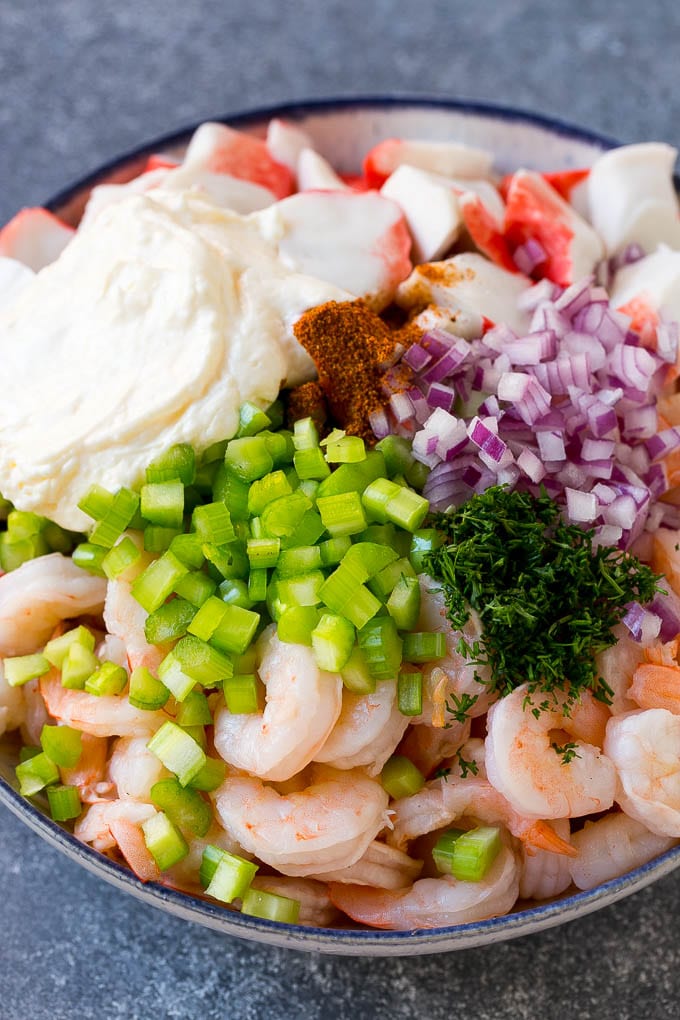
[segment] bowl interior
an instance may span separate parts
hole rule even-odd
[[[674,848],[656,860],[598,888],[487,921],[426,931],[392,932],[310,928],[277,924],[240,915],[210,902],[151,883],[144,886],[128,870],[77,841],[70,832],[51,821],[40,798],[29,803],[18,795],[14,773],[18,746],[14,737],[0,739],[0,800],[46,840],[101,877],[148,902],[174,914],[224,932],[265,943],[338,954],[387,956],[439,952],[491,943],[538,931],[580,916],[621,899],[680,865],[680,847]],[[249,112],[219,119],[262,136],[272,116],[293,120],[311,136],[320,152],[340,171],[358,172],[364,154],[378,141],[392,137],[459,141],[493,151],[499,174],[523,166],[534,169],[561,169],[589,166],[600,153],[615,144],[608,139],[570,125],[522,111],[486,105],[437,99],[372,98],[318,101]],[[140,173],[150,152],[181,153],[194,126],[184,131],[155,139],[92,173],[53,198],[47,205],[68,222],[77,223],[92,186],[101,181],[124,182]]]

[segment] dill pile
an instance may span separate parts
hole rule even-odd
[[[528,682],[530,694],[564,692],[571,703],[587,688],[600,700],[609,704],[614,693],[596,670],[595,655],[617,642],[613,631],[633,600],[643,605],[653,599],[660,578],[630,553],[594,543],[594,533],[565,523],[555,502],[545,495],[539,497],[497,486],[475,496],[453,512],[434,515],[434,522],[445,543],[427,556],[425,566],[429,573],[441,583],[452,628],[460,631],[474,608],[482,619],[482,637],[471,644],[462,636],[458,650],[475,663],[490,667],[492,689],[504,696],[520,685]]]

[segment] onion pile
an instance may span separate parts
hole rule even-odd
[[[664,458],[680,447],[680,428],[658,429],[657,398],[671,378],[678,351],[678,324],[659,323],[656,350],[644,348],[628,317],[610,308],[607,290],[588,279],[563,289],[545,279],[521,294],[519,306],[532,316],[528,333],[521,337],[500,323],[471,343],[437,328],[428,332],[402,355],[401,362],[386,373],[387,407],[371,417],[372,428],[379,439],[392,432],[412,439],[414,456],[431,469],[424,491],[433,509],[448,509],[498,483],[538,493],[541,488],[561,505],[570,521],[595,530],[596,542],[628,548],[645,529],[680,526],[680,510],[657,499],[670,489]]]

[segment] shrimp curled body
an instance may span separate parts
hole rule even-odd
[[[272,627],[262,634],[258,649],[261,659],[258,673],[266,688],[266,704],[262,714],[233,714],[224,706],[218,709],[215,718],[214,735],[215,747],[223,759],[235,768],[267,780],[285,781],[306,767],[322,747],[339,717],[342,705],[342,678],[338,675],[319,670],[310,647],[280,642]]]

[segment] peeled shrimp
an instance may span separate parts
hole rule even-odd
[[[642,645],[633,639],[625,627],[621,625],[613,631],[617,638],[616,643],[603,651],[596,657],[595,664],[597,675],[602,677],[613,692],[612,704],[609,709],[614,716],[632,710],[636,707],[631,699],[630,688],[636,668],[645,660],[645,651]]]
[[[287,897],[296,900],[301,904],[298,923],[306,926],[327,927],[339,918],[339,912],[330,899],[327,886],[321,882],[306,878],[296,878],[285,876],[256,875],[251,884],[252,888]]]
[[[108,742],[107,738],[92,736],[83,732],[82,737],[82,752],[76,765],[70,768],[60,768],[61,781],[66,785],[74,786],[78,789],[81,801],[85,803],[93,803],[105,799],[111,799],[113,784],[106,779],[106,763],[108,755]]]
[[[169,774],[157,757],[147,748],[148,736],[140,737],[123,737],[116,741],[108,766],[108,777],[116,788],[118,797],[123,800],[136,800],[149,801],[151,786]]]
[[[519,868],[514,852],[509,848],[504,846],[484,879],[479,882],[460,882],[450,876],[420,879],[408,890],[384,890],[355,885],[330,884],[329,889],[332,902],[354,920],[373,927],[396,930],[424,929],[477,921],[507,913],[516,902],[519,886]]]
[[[616,768],[618,777],[617,801],[625,813],[640,822],[659,836],[680,837],[680,717],[664,709],[647,709],[628,713],[612,718],[608,724],[604,750]]]
[[[371,843],[362,857],[352,865],[346,868],[311,876],[326,882],[330,881],[351,884],[372,886],[377,888],[394,889],[403,888],[412,884],[422,871],[423,862],[412,858],[396,848],[376,840]]]
[[[676,843],[676,839],[654,834],[640,822],[623,813],[608,814],[595,822],[587,821],[583,829],[573,834],[572,841],[578,852],[578,856],[569,862],[571,876],[575,885],[582,890],[590,889],[639,867],[667,850]]]
[[[152,805],[135,801],[119,800],[102,801],[92,804],[76,822],[74,830],[75,836],[82,841],[90,844],[96,849],[102,851],[111,849],[118,844],[111,830],[111,826],[120,821],[125,821],[138,826],[157,813]]]
[[[104,611],[104,620],[108,633],[122,642],[127,654],[127,664],[131,670],[138,667],[147,667],[155,676],[165,653],[160,647],[150,644],[146,639],[144,627],[148,614],[132,595],[130,583],[123,580],[108,581]]]
[[[680,665],[660,665],[650,662],[639,664],[635,671],[629,693],[632,700],[635,704],[631,705],[633,709],[638,706],[643,709],[665,709],[680,716]]]
[[[579,738],[585,730],[592,740],[592,734],[601,734],[601,706],[592,699],[581,708],[578,725],[576,712],[570,718],[563,715],[561,708],[562,696],[558,695],[557,705],[550,699],[548,706],[535,717],[530,707],[523,706],[529,692],[526,683],[492,706],[487,717],[486,764],[489,779],[517,811],[526,815],[544,819],[575,817],[604,810],[613,805],[616,782],[615,766],[594,744]],[[564,744],[564,737],[559,735],[565,731],[576,745],[574,758],[565,763],[562,756],[552,745],[556,730],[558,744]]]
[[[104,579],[90,575],[60,553],[53,553],[26,562],[15,570],[0,577],[0,655],[9,656],[31,653],[42,647],[50,636],[56,624],[62,620],[84,614],[100,612],[105,600],[106,583]]]
[[[266,688],[266,703],[263,713],[234,715],[224,706],[216,712],[214,730],[215,747],[223,759],[236,768],[264,779],[284,781],[303,769],[319,753],[338,719],[342,705],[342,678],[337,674],[328,673],[318,668],[311,647],[280,642],[272,626],[262,636],[258,645],[260,660],[259,675]]]
[[[422,723],[410,727],[398,751],[408,757],[425,776],[431,775],[438,766],[455,754],[468,739],[470,731],[470,719],[463,722],[453,721],[445,726],[439,727]]]
[[[532,848],[522,847],[521,872],[519,894],[521,898],[539,900],[549,899],[557,896],[570,886],[572,879],[571,866],[574,859],[569,856]],[[570,843],[570,825],[568,819],[556,819],[549,824],[558,837],[566,843]]]
[[[473,777],[463,779],[448,776],[430,781],[416,794],[393,803],[393,831],[386,836],[390,844],[402,849],[409,841],[449,825],[464,815],[473,817],[486,824],[502,823],[515,836],[528,846],[540,848],[557,853],[570,853],[571,849],[550,826],[534,817],[523,816],[485,779]]]
[[[0,662],[0,736],[7,732],[19,727],[25,719],[25,704],[23,691],[21,687],[11,687],[5,679],[1,659]]]
[[[427,575],[420,575],[421,606],[418,626],[418,630],[445,633],[447,653],[445,657],[423,667],[423,715],[417,720],[440,727],[453,720],[447,716],[447,702],[452,703],[466,695],[474,701],[467,711],[468,717],[473,718],[485,714],[494,696],[486,682],[490,679],[489,666],[476,665],[456,651],[461,635],[471,644],[481,636],[481,620],[473,610],[462,631],[454,631],[447,617],[447,608],[442,589],[436,581]]]
[[[40,688],[47,710],[53,718],[91,735],[100,737],[119,736],[151,736],[167,718],[164,713],[135,709],[124,696],[94,696],[84,691],[62,688],[58,672],[52,670],[40,679]]]
[[[36,679],[28,682],[21,688],[24,701],[24,717],[21,724],[21,732],[22,738],[26,744],[36,746],[40,743],[40,737],[43,725],[49,721],[49,715],[41,692],[40,681]]]
[[[363,766],[371,776],[378,774],[387,760],[396,748],[408,725],[409,719],[398,710],[396,685],[393,680],[378,683],[374,692],[364,695],[353,694],[345,689],[342,693],[342,708],[338,720],[314,760],[329,764],[338,769],[348,769]]]
[[[339,771],[326,766],[316,765],[310,769],[311,783],[304,791],[282,795],[256,778],[237,776],[228,778],[215,794],[216,810],[224,830],[247,851],[284,874],[298,877],[348,867],[360,859],[387,821],[388,796],[379,783],[359,770]]]

